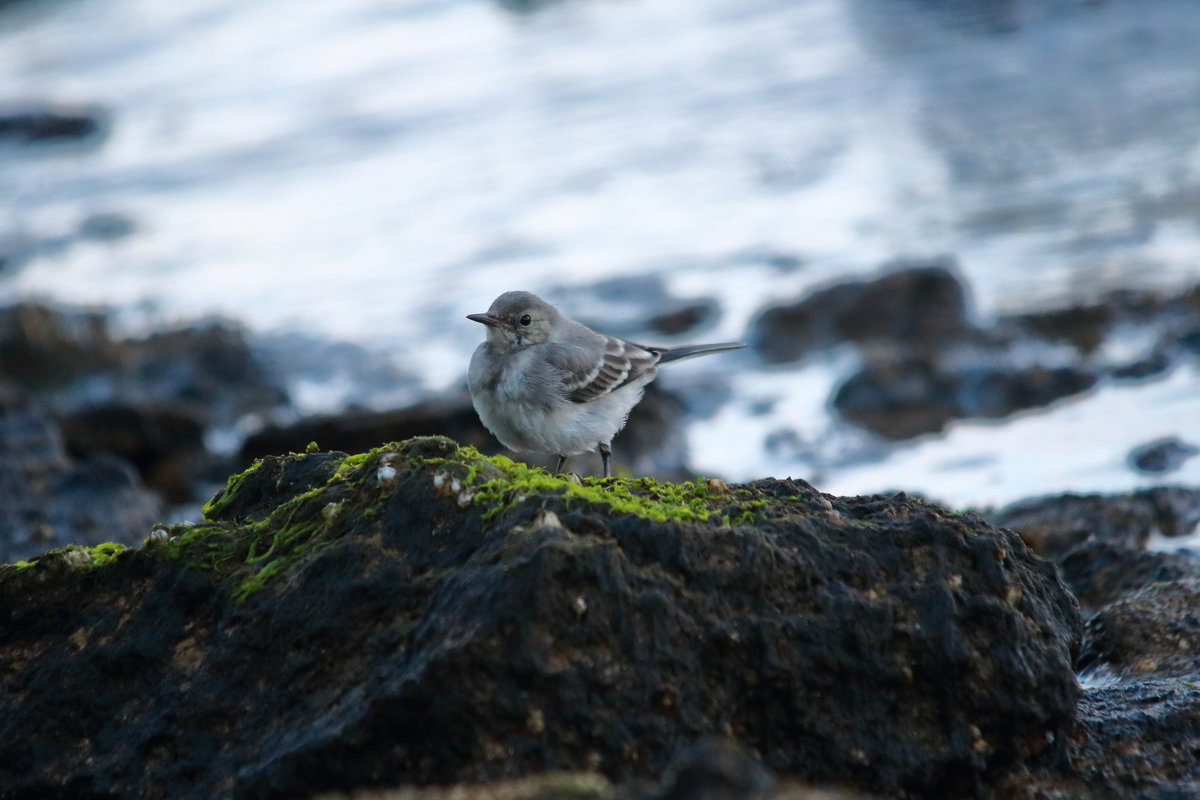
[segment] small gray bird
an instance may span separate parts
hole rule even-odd
[[[557,454],[557,471],[561,472],[568,456],[598,450],[602,458],[604,477],[610,476],[611,439],[622,429],[632,408],[639,402],[647,385],[655,378],[657,365],[686,358],[745,347],[741,342],[673,347],[650,347],[596,332],[568,318],[535,294],[514,290],[498,296],[487,312],[466,317],[488,326],[486,340],[473,353],[467,377],[473,404],[484,425],[512,451]]]

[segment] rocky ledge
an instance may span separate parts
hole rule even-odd
[[[237,476],[205,506],[203,522],[155,528],[141,547],[70,547],[0,568],[0,664],[5,712],[0,721],[0,798],[294,798],[379,787],[503,781],[553,771],[577,771],[591,794],[540,792],[527,796],[760,797],[771,791],[770,775],[897,797],[982,797],[1007,777],[1053,767],[1064,758],[1081,693],[1072,669],[1082,637],[1077,605],[1050,562],[1036,556],[1014,532],[908,497],[833,498],[800,481],[768,479],[746,484],[557,477],[432,436],[353,455],[317,451],[264,459]],[[722,757],[704,751],[713,736],[747,749]]]

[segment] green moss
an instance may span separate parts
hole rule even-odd
[[[72,568],[93,569],[105,566],[130,549],[124,545],[110,542],[90,546],[72,545],[48,551],[28,560],[22,560],[10,565],[5,565],[7,569],[26,570],[50,563],[64,564]]]
[[[88,565],[92,567],[100,567],[109,563],[122,553],[130,549],[130,548],[124,545],[115,543],[104,543],[89,547],[77,548],[88,553],[90,557],[90,561]]]
[[[350,455],[346,456],[340,463],[337,469],[327,483],[330,484],[340,481],[346,481],[362,468],[370,458],[380,452],[384,448],[377,448],[360,454]]]
[[[732,490],[718,481],[660,482],[647,478],[582,478],[554,475],[501,456],[486,457],[471,447],[461,447],[442,437],[420,437],[398,444],[390,443],[364,453],[344,456],[324,483],[285,500],[259,520],[236,522],[219,518],[234,503],[264,462],[260,460],[246,470],[229,478],[223,490],[204,506],[202,522],[159,527],[146,541],[146,548],[190,567],[218,572],[230,580],[232,598],[242,603],[293,566],[309,558],[356,527],[378,526],[401,478],[432,480],[431,495],[452,498],[460,508],[479,508],[485,524],[494,524],[520,504],[531,500],[597,507],[602,513],[627,514],[651,521],[741,525],[754,521],[762,506],[774,502],[749,489]],[[72,566],[100,567],[119,557],[126,548],[113,543],[87,548],[66,548],[87,552],[67,559]],[[312,457],[330,458],[325,454],[305,453],[285,457],[297,461]],[[41,557],[5,569],[35,568]]]
[[[248,468],[244,471],[229,477],[224,488],[203,505],[201,512],[204,519],[211,519],[228,507],[237,496],[239,490],[246,479],[258,470],[263,464],[262,459],[258,459]]]
[[[560,497],[569,505],[577,503],[606,506],[615,513],[632,515],[652,521],[699,522],[718,519],[726,524],[744,524],[755,520],[755,508],[768,504],[768,500],[755,497],[747,490],[740,490],[737,494],[717,490],[704,478],[682,483],[659,482],[649,478],[578,478],[553,475],[542,469],[515,462],[504,456],[483,456],[474,447],[457,447],[452,456],[410,459],[414,465],[461,465],[465,468],[458,480],[471,503],[484,508],[483,521],[488,522],[502,516],[530,497],[550,494]]]
[[[270,578],[283,571],[289,565],[285,559],[276,559],[260,569],[253,575],[242,582],[234,592],[234,600],[239,603],[244,602],[249,596],[262,589]]]

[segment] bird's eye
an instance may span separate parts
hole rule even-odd
[[[519,319],[520,326],[527,327],[532,324],[532,317],[528,314],[523,314]]]

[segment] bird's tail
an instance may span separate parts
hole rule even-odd
[[[730,343],[722,343],[684,346],[669,348],[653,348],[661,354],[659,363],[663,363],[685,359],[713,353],[739,349],[746,347],[745,343],[732,342]]]

